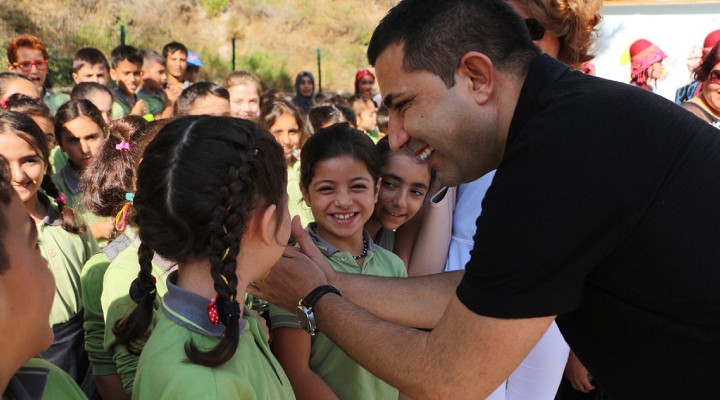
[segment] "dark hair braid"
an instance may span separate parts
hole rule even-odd
[[[154,256],[153,250],[146,243],[141,243],[138,249],[138,256],[140,267],[137,279],[133,281],[130,290],[130,297],[137,305],[133,311],[125,317],[117,321],[113,327],[113,332],[116,337],[117,343],[124,345],[131,354],[139,356],[143,344],[136,343],[137,339],[147,340],[147,331],[153,319],[154,309],[154,301],[156,297],[156,291],[155,280],[152,274],[152,260]]]
[[[228,361],[236,351],[239,341],[239,329],[240,307],[237,290],[236,260],[239,250],[241,240],[245,232],[250,215],[256,205],[256,201],[245,202],[245,198],[256,199],[251,179],[257,168],[254,144],[248,147],[249,152],[238,155],[242,162],[242,167],[230,166],[228,173],[228,184],[220,190],[220,204],[213,209],[212,227],[215,234],[210,236],[208,251],[215,291],[218,295],[216,306],[221,320],[225,327],[223,338],[216,347],[206,352],[200,351],[191,340],[185,347],[186,354],[192,362],[209,367],[216,367]]]

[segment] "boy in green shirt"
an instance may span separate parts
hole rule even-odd
[[[115,119],[121,118],[127,115],[145,115],[147,111],[143,100],[139,100],[135,94],[142,84],[141,73],[143,62],[143,57],[139,50],[131,46],[121,45],[112,50],[111,57],[112,65],[110,71],[111,78],[115,83],[117,87],[114,91],[114,99],[112,109],[112,118]]]

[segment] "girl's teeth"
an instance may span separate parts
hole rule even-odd
[[[354,213],[350,213],[346,214],[335,214],[335,218],[342,220],[347,220],[353,217],[354,215]]]

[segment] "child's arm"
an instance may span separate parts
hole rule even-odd
[[[181,88],[177,86],[172,85],[167,87],[164,91],[166,99],[165,106],[163,111],[158,118],[170,118],[174,115],[175,105],[177,100],[182,92]]]
[[[313,371],[309,368],[309,363],[311,348],[311,336],[301,329],[295,328],[275,328],[273,332],[272,351],[282,366],[290,381],[294,392],[298,400],[309,399],[337,399],[337,397],[329,386]]]

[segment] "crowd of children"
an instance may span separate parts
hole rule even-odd
[[[316,392],[342,398],[397,398],[399,392],[356,364],[322,334],[312,340],[298,327],[295,317],[273,307],[262,316],[247,307],[268,307],[244,294],[246,286],[267,274],[289,241],[290,215],[298,215],[335,267],[343,271],[401,277],[407,275],[403,262],[393,254],[393,230],[419,211],[430,185],[430,168],[409,154],[391,154],[386,140],[375,122],[378,105],[371,99],[375,75],[363,69],[356,76],[357,93],[350,97],[316,94],[312,72],[298,73],[294,99],[266,88],[254,74],[234,71],[220,84],[197,80],[201,59],[179,42],[168,43],[161,52],[124,45],[113,48],[108,60],[99,49],[83,48],[74,57],[70,97],[47,88],[48,53],[39,37],[20,34],[8,46],[10,72],[0,74],[0,164],[4,204],[17,203],[6,189],[13,187],[37,231],[37,246],[55,281],[55,299],[34,310],[35,324],[51,326],[55,339],[38,344],[14,368],[1,370],[5,395],[21,398],[24,390],[46,398],[60,393],[69,398],[119,399],[140,398],[200,398],[212,392],[211,398],[309,398]],[[36,392],[13,383],[33,368],[42,369],[48,383]],[[310,374],[315,379],[303,382],[301,374]]]
[[[265,277],[290,242],[290,219],[296,215],[332,267],[340,272],[395,277],[440,272],[449,254],[445,250],[438,270],[430,270],[416,261],[432,260],[412,246],[428,240],[411,234],[412,245],[396,245],[396,230],[412,220],[415,232],[431,196],[455,203],[455,189],[436,192],[433,173],[428,164],[409,152],[392,152],[386,137],[389,111],[374,92],[375,74],[366,68],[356,72],[353,96],[316,94],[314,74],[304,70],[296,76],[294,98],[266,87],[252,72],[232,72],[220,84],[199,80],[200,57],[178,41],[169,43],[160,52],[121,44],[110,52],[109,62],[101,50],[86,47],[76,52],[71,75],[75,84],[69,96],[51,90],[47,82],[49,54],[40,38],[23,33],[10,41],[7,49],[9,72],[0,73],[0,286],[2,324],[18,328],[3,345],[4,362],[0,364],[0,390],[9,398],[153,399],[157,398],[394,399],[407,397],[356,363],[322,333],[308,336],[295,315],[246,295],[248,284]]]

